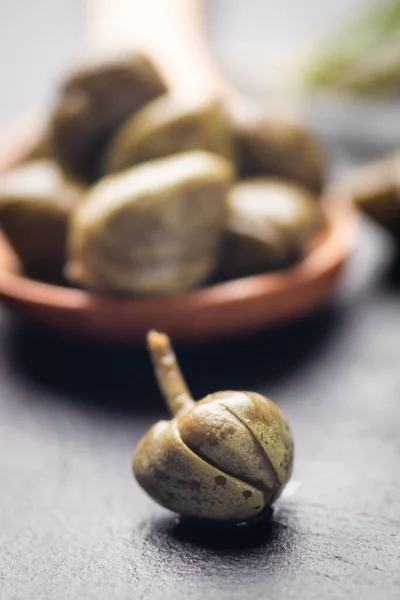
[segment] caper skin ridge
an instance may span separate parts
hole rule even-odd
[[[235,523],[249,520],[259,515],[279,497],[292,472],[294,448],[293,439],[289,425],[279,408],[269,399],[255,392],[224,391],[211,394],[197,403],[193,400],[179,367],[168,335],[150,330],[147,339],[159,385],[173,418],[169,421],[159,421],[143,436],[135,451],[133,463],[133,472],[139,484],[161,506],[187,517]]]

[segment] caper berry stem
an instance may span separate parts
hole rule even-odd
[[[192,408],[195,402],[191,395],[179,366],[169,338],[166,334],[151,330],[147,335],[147,343],[160,389],[166,401],[168,407],[173,416],[183,413]]]

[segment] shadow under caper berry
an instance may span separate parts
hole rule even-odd
[[[260,559],[257,563],[260,569],[263,561],[266,567],[274,569],[274,561],[278,558],[280,553],[285,553],[286,558],[290,558],[290,548],[295,542],[296,534],[294,530],[275,519],[272,508],[268,508],[261,517],[245,524],[233,525],[211,524],[204,521],[176,517],[155,519],[149,522],[143,522],[133,536],[136,545],[138,536],[142,539],[141,550],[144,560],[157,560],[160,570],[164,566],[168,567],[168,563],[175,560],[175,555],[183,557],[188,552],[191,556],[191,562],[185,561],[185,572],[188,577],[192,575],[190,570],[193,563],[200,559],[202,569],[216,568],[215,556],[225,556],[229,564],[229,557],[241,557],[248,562],[249,567],[254,563],[252,558],[256,552]],[[235,569],[236,560],[230,565]],[[243,564],[244,571],[247,566]]]

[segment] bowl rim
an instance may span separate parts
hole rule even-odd
[[[354,241],[353,231],[356,221],[355,210],[338,199],[330,199],[324,206],[327,222],[327,228],[320,241],[304,258],[291,268],[271,273],[265,273],[233,279],[228,281],[209,285],[174,295],[151,297],[117,297],[95,293],[81,289],[61,286],[35,280],[7,269],[5,265],[0,265],[0,296],[50,307],[57,306],[69,311],[78,311],[90,309],[93,305],[113,307],[117,310],[131,308],[147,309],[152,312],[162,302],[164,311],[174,308],[178,302],[193,307],[197,304],[208,305],[220,305],[244,299],[265,296],[267,286],[270,294],[279,294],[304,282],[317,279],[325,272],[336,268],[350,251]]]
[[[331,291],[333,285],[328,285],[326,281],[335,277],[348,257],[355,242],[358,212],[347,198],[325,193],[320,200],[324,211],[326,223],[325,231],[315,237],[306,256],[293,266],[284,270],[253,275],[216,283],[169,296],[135,297],[121,297],[96,293],[77,288],[71,288],[31,279],[14,268],[15,256],[4,236],[0,233],[0,299],[18,308],[22,306],[34,313],[40,310],[49,311],[49,321],[53,311],[66,315],[84,317],[88,328],[95,312],[109,316],[114,315],[119,324],[132,315],[137,319],[143,318],[148,320],[162,311],[164,317],[175,321],[184,318],[180,313],[193,315],[198,309],[202,311],[232,307],[244,309],[246,303],[271,299],[285,302],[288,296],[314,286],[319,289],[325,280],[325,290],[316,291],[310,300],[310,307],[315,305],[317,300]],[[8,136],[8,144],[0,144],[0,174],[15,166],[35,138],[35,127],[25,127],[15,130],[15,136]],[[286,310],[277,311],[284,315],[272,320],[281,321],[306,311],[304,301],[290,302]]]

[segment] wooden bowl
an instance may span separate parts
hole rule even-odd
[[[126,299],[96,295],[85,291],[43,283],[27,278],[20,270],[18,261],[4,237],[0,236],[0,299],[14,311],[40,324],[71,335],[107,341],[136,343],[142,344],[149,329],[154,328],[167,332],[175,341],[188,342],[207,340],[217,340],[262,329],[276,323],[289,320],[313,310],[329,296],[336,285],[343,266],[352,248],[355,237],[356,213],[347,201],[332,198],[324,202],[327,224],[325,231],[314,240],[305,259],[291,269],[271,274],[263,274],[229,281],[166,298]],[[24,144],[16,138],[13,145],[8,142],[8,151],[0,160],[0,173],[11,167],[22,153]]]
[[[348,203],[340,199],[331,199],[325,202],[327,229],[312,244],[304,260],[294,267],[283,272],[247,277],[166,298],[124,299],[96,295],[80,290],[46,284],[25,277],[19,270],[18,262],[4,238],[0,238],[0,297],[11,309],[32,320],[58,331],[85,338],[142,344],[149,329],[154,328],[167,332],[175,341],[188,342],[226,338],[258,330],[273,324],[291,319],[313,310],[330,295],[337,283],[342,268],[351,250],[355,237],[356,213]],[[163,73],[172,89],[184,98],[218,96],[228,104],[238,102],[237,94],[220,74],[209,53],[202,26],[203,0],[149,0],[145,3],[122,0],[88,0],[87,36],[93,54],[131,48],[132,39],[151,56]],[[14,129],[0,148],[0,173],[13,166],[36,136],[26,123],[22,123],[17,133]],[[26,131],[33,133],[28,141]],[[154,14],[163,15],[158,19],[154,20]]]

